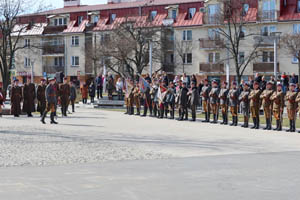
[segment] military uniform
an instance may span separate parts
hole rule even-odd
[[[239,92],[237,88],[232,88],[231,90],[230,88],[228,95],[230,111],[232,116],[232,123],[229,125],[233,126],[237,126],[238,120],[238,112],[237,114],[238,108],[238,102]]]
[[[217,123],[218,117],[218,113],[219,111],[218,106],[219,102],[219,98],[218,98],[220,90],[219,89],[217,85],[213,87],[212,87],[211,91],[209,93],[210,110],[212,111],[213,115],[213,119],[212,123]]]
[[[69,103],[70,93],[70,85],[67,83],[65,83],[60,86],[59,94],[60,93],[61,106],[62,114],[63,116],[67,116],[67,112]]]
[[[145,90],[144,95],[144,112],[142,116],[146,116],[147,114],[148,108],[152,107],[151,106],[151,100],[150,89],[148,86]],[[150,112],[151,114],[151,109]]]
[[[170,116],[171,114],[170,118],[173,119],[174,119],[175,113],[175,97],[176,91],[175,87],[169,87],[166,95],[166,101],[168,105],[168,109],[170,112]]]
[[[262,98],[262,104],[266,121],[266,128],[265,126],[264,130],[270,130],[272,129],[271,120],[272,107],[272,103],[270,99],[273,93],[273,90],[271,89],[266,89],[261,93],[260,98],[261,100]],[[268,84],[270,84],[269,82]]]
[[[290,122],[290,129],[286,131],[289,132],[295,132],[296,129],[295,126],[296,115],[297,103],[296,101],[297,93],[298,92],[289,90],[286,94],[287,108],[288,117]]]
[[[46,110],[45,110],[41,119],[41,122],[45,124],[45,120],[44,122],[46,116],[49,111],[51,112],[50,116],[51,122],[51,124],[57,124],[57,123],[54,119],[56,109],[57,101],[57,93],[56,89],[57,89],[55,84],[51,84],[50,82],[46,88],[45,96],[46,96],[47,105]],[[53,79],[50,79],[50,81],[53,81]]]
[[[239,96],[239,97],[241,112],[243,114],[244,118],[244,125],[243,123],[242,127],[246,128],[248,127],[249,117],[249,98],[248,98],[250,93],[250,89],[244,90],[246,89],[244,89]]]
[[[205,114],[205,120],[202,122],[209,122],[210,120],[210,110],[209,99],[209,95],[211,88],[209,84],[207,84],[203,86],[201,92],[202,99],[202,103]]]
[[[140,115],[140,106],[141,108],[140,101],[140,90],[138,86],[137,85],[134,89],[133,94],[134,99],[134,103],[136,107],[137,111],[136,115]]]
[[[191,92],[189,94],[189,100],[190,106],[192,113],[192,121],[196,121],[196,111],[197,107],[199,104],[199,97],[198,88],[195,86],[191,88]]]
[[[40,84],[39,86],[38,84],[37,91],[37,98],[38,102],[37,111],[40,112],[40,113],[42,117],[44,110],[45,112],[46,106],[46,99],[45,95],[46,85],[42,84]]]
[[[219,97],[220,105],[222,113],[223,122],[220,124],[228,124],[228,97],[229,89],[225,88],[223,88],[220,90]]]
[[[32,112],[35,112],[35,97],[36,99],[35,85],[32,83],[28,83],[24,85],[23,92],[23,107],[22,111],[26,113],[27,113],[28,117],[32,117]]]
[[[131,88],[128,95],[129,109],[129,115],[133,115],[134,113],[134,88],[135,87]]]
[[[259,122],[260,124],[259,116],[260,100],[260,96],[261,92],[259,88],[257,90],[253,89],[250,93],[248,98],[250,99],[250,109],[253,120],[254,126],[253,125],[252,129],[259,129]]]
[[[179,118],[179,120],[188,119],[188,111],[187,107],[188,101],[188,92],[189,92],[187,88],[188,87],[182,87],[179,93],[178,102],[179,108],[181,115]]]
[[[72,112],[75,112],[75,101],[77,97],[76,87],[72,84],[70,87],[70,100],[72,107]]]
[[[158,87],[155,85],[151,87],[150,92],[152,105],[153,111],[153,116],[156,117],[157,117],[158,113],[158,99],[157,97]]]
[[[21,113],[21,109],[22,93],[22,88],[20,86],[14,85],[11,90],[11,114],[15,116],[15,117],[19,117],[19,116]]]
[[[285,103],[284,100],[284,94],[282,90],[280,91],[277,90],[277,91],[272,94],[270,98],[270,99],[273,103],[273,115],[276,120],[276,128],[272,130],[276,130],[281,131],[282,129],[282,116]]]

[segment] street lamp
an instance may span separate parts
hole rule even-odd
[[[278,41],[276,41],[280,39],[280,36],[281,32],[274,32],[271,34],[274,34],[274,74],[275,82],[277,83],[278,76],[277,75],[278,71],[277,73],[277,45]]]

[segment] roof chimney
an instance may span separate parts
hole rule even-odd
[[[64,7],[79,6],[80,6],[80,0],[64,0]]]

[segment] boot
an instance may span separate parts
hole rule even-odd
[[[187,110],[183,113],[185,113],[185,116],[184,120],[188,120],[188,111]]]
[[[244,128],[248,128],[248,117],[244,117]]]
[[[142,117],[146,117],[147,113],[147,108],[148,107],[144,106],[144,111],[143,115],[140,116]]]
[[[128,114],[128,106],[126,106],[126,112],[123,114]]]
[[[160,110],[160,114],[161,115],[158,117],[162,119],[164,115],[164,110]]]
[[[136,115],[140,115],[140,108],[137,108],[137,112]]]
[[[174,111],[171,111],[170,114],[170,116],[171,114],[170,119],[174,119]]]
[[[278,120],[279,126],[278,131],[282,131],[282,125],[280,120]]]
[[[229,125],[232,126],[235,124],[235,118],[236,117],[232,116],[232,123]]]
[[[274,130],[278,130],[279,128],[279,120],[276,120],[276,128],[272,129]]]
[[[269,119],[269,126],[267,130],[272,130],[272,122],[270,117]]]
[[[222,121],[223,122],[219,123],[223,125],[225,122],[225,117],[223,113],[222,114]]]
[[[51,118],[51,124],[58,124],[54,119],[54,113],[51,113],[50,120]]]
[[[238,124],[238,116],[235,116],[234,126],[237,126]]]
[[[251,129],[255,129],[256,127],[256,122],[257,124],[256,119],[257,118],[253,117],[253,124],[254,124],[251,128]]]
[[[207,122],[207,112],[205,112],[205,120],[201,121],[203,122]]]
[[[210,122],[210,112],[208,112],[207,115],[207,122]]]
[[[292,132],[292,120],[289,120],[289,123],[290,127],[287,131],[286,129],[286,132]]]
[[[41,121],[44,125],[45,123],[46,125],[45,118],[47,114],[47,112],[45,110],[42,116]]]
[[[75,110],[75,105],[72,105],[72,111],[74,114]]]
[[[268,130],[269,126],[269,120],[270,119],[266,118],[266,127],[262,129],[264,130]]]
[[[213,121],[210,123],[215,124],[216,122],[216,114],[213,114]]]
[[[228,115],[227,114],[223,115],[225,116],[225,121],[224,125],[227,125],[228,123]]]
[[[61,107],[61,112],[63,118],[64,115],[64,109],[65,108]]]
[[[296,131],[295,124],[295,120],[292,120],[292,131],[290,132],[295,132]]]
[[[256,119],[256,128],[254,129],[259,129],[260,127],[260,120],[258,116]]]

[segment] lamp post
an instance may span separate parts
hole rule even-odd
[[[277,70],[277,45],[278,41],[276,41],[280,39],[280,36],[281,32],[273,32],[274,36],[274,74],[275,82],[277,83],[278,76],[277,73],[278,73]]]

